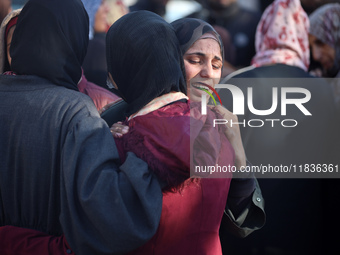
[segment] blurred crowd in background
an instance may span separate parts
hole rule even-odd
[[[83,1],[89,14],[91,24],[98,24],[94,32],[99,34],[104,32],[120,17],[130,11],[143,10],[149,10],[163,17],[166,21],[171,22],[177,19],[185,17],[198,18],[206,21],[212,25],[220,34],[224,43],[225,53],[225,57],[224,76],[236,70],[250,65],[252,59],[255,54],[255,34],[258,23],[266,7],[271,4],[274,0],[254,0],[250,1],[244,0],[105,0],[101,1]],[[0,19],[2,20],[10,10],[21,8],[28,0],[1,0]],[[328,3],[339,3],[339,0],[301,0],[301,4],[306,13],[310,14],[319,7]],[[84,71],[89,80],[106,87],[106,78],[100,81],[96,78],[92,78],[95,74],[91,73],[89,65],[85,60]],[[319,63],[316,63],[311,59],[310,69],[317,67]],[[90,64],[93,66],[102,65],[105,72],[104,64],[98,61]],[[99,58],[102,58],[101,53],[99,53]]]

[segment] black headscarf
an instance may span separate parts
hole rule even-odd
[[[10,52],[12,59],[11,69],[17,74],[34,75],[46,78],[55,84],[61,86],[71,89],[77,90],[77,86],[82,74],[81,66],[87,50],[88,41],[89,25],[88,16],[80,0],[31,0],[27,2],[19,16],[11,45]]]
[[[175,33],[173,27],[158,15],[148,11],[137,11],[125,15],[114,23],[109,30],[107,34],[107,63],[108,69],[117,85],[121,95],[128,103],[128,107],[126,115],[130,115],[136,112],[156,97],[174,91],[180,91],[186,94],[186,89],[184,65],[183,59],[178,41]]]
[[[191,18],[181,18],[171,23],[175,30],[177,38],[178,38],[182,52],[185,54],[188,49],[205,33],[210,33],[214,35],[218,41],[221,49],[221,55],[224,60],[224,49],[221,37],[211,25],[204,21],[199,19]]]

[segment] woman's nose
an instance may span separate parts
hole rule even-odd
[[[202,66],[201,73],[200,71],[202,77],[207,78],[213,78],[213,69],[211,65],[207,63],[207,64],[202,65]]]

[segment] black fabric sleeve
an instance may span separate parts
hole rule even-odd
[[[221,226],[222,230],[226,230],[232,234],[238,237],[245,237],[254,231],[263,227],[265,223],[266,219],[264,208],[264,200],[257,179],[251,174],[246,178],[233,178],[231,182],[227,203],[222,220]],[[249,162],[247,162],[247,166],[251,166]]]
[[[128,153],[126,161],[122,166],[118,167],[118,152],[111,134],[104,120],[99,121],[94,116],[83,119],[71,128],[63,145],[62,154],[61,199],[61,212],[60,219],[66,239],[76,254],[122,254],[137,248],[149,240],[157,230],[162,208],[162,194],[160,184],[154,175],[150,173],[147,164],[132,153]]]

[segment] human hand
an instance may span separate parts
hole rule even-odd
[[[209,106],[213,111],[221,115],[224,119],[228,121],[226,125],[227,125],[227,130],[226,128],[225,134],[227,138],[231,144],[235,152],[235,165],[237,169],[241,169],[241,167],[246,167],[246,158],[245,151],[243,145],[240,131],[238,123],[238,117],[228,110],[222,106],[220,105],[216,105],[218,106]]]
[[[114,137],[118,138],[123,136],[124,134],[128,133],[129,129],[129,127],[125,125],[122,124],[122,122],[118,122],[114,124],[113,124],[110,129],[110,131]]]

